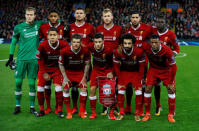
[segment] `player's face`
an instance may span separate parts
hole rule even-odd
[[[50,22],[50,23],[55,24],[58,22],[59,16],[56,12],[53,12],[49,14],[48,18]]]
[[[131,39],[124,39],[123,42],[123,48],[124,48],[126,52],[130,52],[132,50],[133,46],[133,44]]]
[[[104,24],[111,24],[113,21],[113,16],[111,12],[106,12],[108,13],[103,13],[102,19],[103,19]]]
[[[94,38],[94,45],[97,50],[98,50],[102,49],[104,42],[105,41],[101,38]]]
[[[49,31],[48,34],[48,40],[49,40],[51,44],[53,44],[57,42],[58,38],[59,37],[57,32],[55,31]]]
[[[131,17],[131,23],[134,25],[138,25],[140,23],[141,19],[140,15],[138,14],[132,14]]]
[[[166,25],[166,21],[163,19],[157,19],[156,23],[157,29],[161,29],[165,28]]]
[[[150,43],[152,50],[157,51],[160,49],[160,40],[158,39],[150,39]]]
[[[25,14],[26,21],[27,23],[31,23],[34,22],[34,21],[36,17],[35,12],[32,10],[27,10]]]
[[[84,20],[86,15],[84,11],[85,10],[76,10],[75,13],[75,19],[79,21],[80,21]]]
[[[79,49],[81,45],[81,41],[82,40],[73,38],[71,42],[72,49],[75,50],[79,50]]]

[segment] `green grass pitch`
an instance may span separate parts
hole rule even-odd
[[[152,118],[149,122],[136,122],[133,115],[127,115],[124,120],[120,121],[115,121],[107,119],[107,117],[100,116],[102,106],[97,103],[97,109],[98,115],[97,119],[93,120],[85,119],[84,120],[79,118],[78,115],[74,115],[72,120],[63,119],[59,119],[52,113],[43,117],[37,118],[29,113],[29,103],[27,79],[24,80],[22,89],[23,91],[21,106],[22,112],[18,115],[13,115],[15,104],[14,90],[15,86],[14,71],[12,71],[8,68],[5,67],[5,61],[1,61],[8,58],[9,45],[0,45],[0,99],[0,131],[32,131],[39,130],[41,131],[46,130],[50,131],[59,130],[71,131],[75,130],[98,131],[110,131],[121,130],[126,131],[131,130],[138,131],[145,130],[149,131],[168,130],[199,130],[199,104],[198,106],[199,98],[199,71],[198,67],[199,63],[198,56],[199,58],[199,47],[195,46],[181,46],[181,53],[185,53],[188,55],[184,57],[176,57],[178,67],[176,79],[177,94],[176,107],[176,123],[169,123],[167,119],[168,107],[168,97],[167,92],[165,87],[162,87],[161,98],[161,102],[163,109],[160,117],[154,116],[155,110],[155,101],[153,96],[152,99],[152,106],[151,110]],[[89,100],[87,100],[87,111],[90,116],[91,111],[90,109]],[[55,101],[54,93],[52,93],[52,107],[54,107]],[[135,108],[134,97],[133,97],[132,105],[133,112]],[[36,101],[36,108],[38,112],[39,110],[37,100]],[[64,113],[66,112],[64,106]],[[183,54],[178,55],[182,56]]]

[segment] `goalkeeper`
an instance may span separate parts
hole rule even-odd
[[[15,26],[11,44],[10,46],[9,59],[6,64],[6,66],[11,66],[13,63],[13,55],[15,50],[16,44],[18,41],[19,49],[18,47],[17,62],[17,66],[15,74],[16,81],[15,94],[16,102],[16,106],[14,111],[13,114],[17,114],[21,112],[20,105],[22,94],[22,87],[23,79],[25,78],[25,74],[27,73],[29,89],[30,105],[30,113],[35,115],[36,114],[37,114],[34,107],[35,103],[35,91],[36,93],[35,86],[35,80],[37,76],[38,69],[38,65],[36,57],[37,50],[39,45],[39,31],[41,24],[45,23],[41,21],[35,21],[36,15],[36,9],[32,7],[28,7],[25,11],[25,22],[22,23]]]

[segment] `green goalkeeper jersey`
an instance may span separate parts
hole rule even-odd
[[[17,55],[17,59],[20,60],[29,60],[36,59],[36,55],[39,44],[39,32],[41,24],[42,24],[46,23],[42,21],[36,21],[32,24],[28,24],[25,22],[22,23],[15,26],[13,34],[13,38],[11,39],[14,39],[18,41],[19,46]],[[12,54],[14,53],[12,47],[10,50],[10,54]],[[10,44],[14,44],[14,48],[15,48],[16,42]]]

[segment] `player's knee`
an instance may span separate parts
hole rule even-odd
[[[172,90],[173,89],[168,88],[168,94],[174,94],[176,92]]]
[[[65,89],[64,88],[63,93],[69,93],[69,89]]]
[[[147,93],[151,93],[152,91],[152,85],[148,85],[145,89],[146,94]]]
[[[90,91],[90,96],[95,96],[96,94],[96,86],[91,86]]]
[[[23,80],[24,79],[21,79],[17,78],[16,81],[16,87],[17,89],[21,89],[22,84]]]
[[[87,88],[81,88],[81,92],[86,92],[87,94]]]
[[[30,87],[30,92],[35,92],[36,91],[35,88],[35,80],[33,79],[28,79],[29,89]]]

